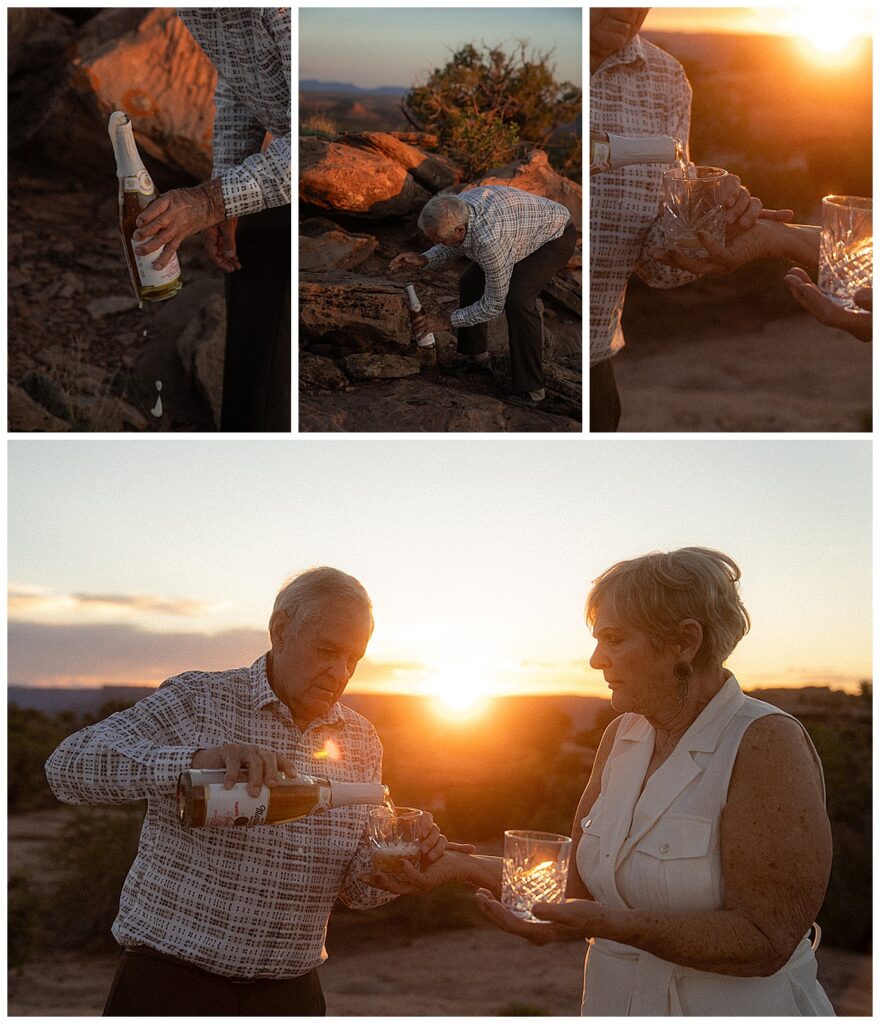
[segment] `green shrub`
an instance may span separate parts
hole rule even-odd
[[[435,68],[425,84],[409,90],[403,108],[417,127],[436,133],[442,146],[451,158],[464,165],[469,176],[481,174],[490,167],[509,161],[518,142],[523,149],[544,148],[559,171],[577,177],[580,173],[579,129],[582,106],[581,89],[569,82],[557,83],[551,61],[552,51],[531,53],[525,40],[509,55],[499,47],[466,45],[457,50],[444,68]],[[481,134],[490,136],[491,144],[480,138]]]
[[[515,156],[519,130],[515,124],[506,123],[496,115],[465,112],[455,118],[448,131],[445,147],[447,155],[461,167],[466,178],[473,178],[483,174],[487,169],[509,163]]]
[[[23,874],[13,873],[9,879],[7,912],[8,928],[8,966],[13,969],[23,966],[43,944],[45,936],[45,899],[35,891],[29,879]]]
[[[95,951],[116,948],[109,929],[117,914],[122,885],[137,852],[138,839],[145,809],[143,803],[118,807],[77,807],[53,845],[52,856],[62,873],[49,898],[51,912],[49,924],[56,947]]]

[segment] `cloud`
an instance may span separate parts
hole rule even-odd
[[[50,611],[102,609],[181,617],[191,617],[216,611],[217,605],[193,599],[175,598],[159,595],[137,594],[121,594],[59,593],[49,589],[26,585],[11,584],[8,591],[8,613],[31,614]]]
[[[140,611],[156,613],[173,616],[193,616],[211,611],[216,606],[193,599],[178,599],[152,595],[135,595],[77,594],[68,595],[78,606],[100,605],[121,608],[130,608]]]
[[[265,630],[231,629],[214,634],[151,632],[127,624],[111,623],[79,624],[49,624],[10,620],[8,631],[8,679],[13,684],[54,686],[121,683],[146,685],[157,684],[169,676],[188,670],[214,670],[249,664],[267,649],[268,639]]]
[[[50,624],[11,620],[8,629],[8,678],[11,684],[61,687],[118,684],[157,685],[168,677],[189,670],[218,670],[250,664],[269,647],[266,631],[246,628],[225,630],[214,634],[146,631],[130,624],[113,623],[77,624]],[[424,666],[412,661],[373,662],[364,657],[353,680],[358,688],[378,690],[424,672]]]

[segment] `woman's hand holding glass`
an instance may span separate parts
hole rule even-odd
[[[601,908],[594,900],[569,899],[562,903],[535,903],[531,913],[549,923],[535,923],[524,920],[512,913],[486,889],[480,889],[475,895],[475,901],[485,916],[503,930],[526,939],[536,945],[543,945],[552,942],[580,940],[593,937],[601,915]]]

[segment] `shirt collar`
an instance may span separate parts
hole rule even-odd
[[[268,652],[256,660],[249,669],[250,690],[254,709],[259,710],[273,703],[278,705],[280,710],[290,716],[290,711],[274,692],[269,681],[266,668]],[[335,726],[344,725],[344,714],[338,700],[322,715],[312,721],[305,731],[320,726]]]
[[[616,66],[625,65],[631,65],[642,68],[646,63],[644,45],[638,32],[627,44],[607,57],[597,70],[596,74]]]

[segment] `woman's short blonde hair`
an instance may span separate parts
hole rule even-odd
[[[634,559],[618,562],[594,580],[586,605],[586,618],[589,625],[594,625],[600,606],[604,606],[623,622],[642,630],[659,647],[678,638],[680,621],[690,618],[700,623],[703,631],[702,645],[694,661],[696,667],[705,667],[723,664],[750,627],[750,619],[739,594],[740,569],[730,557],[718,551],[700,547],[688,547],[669,552],[652,552]]]

